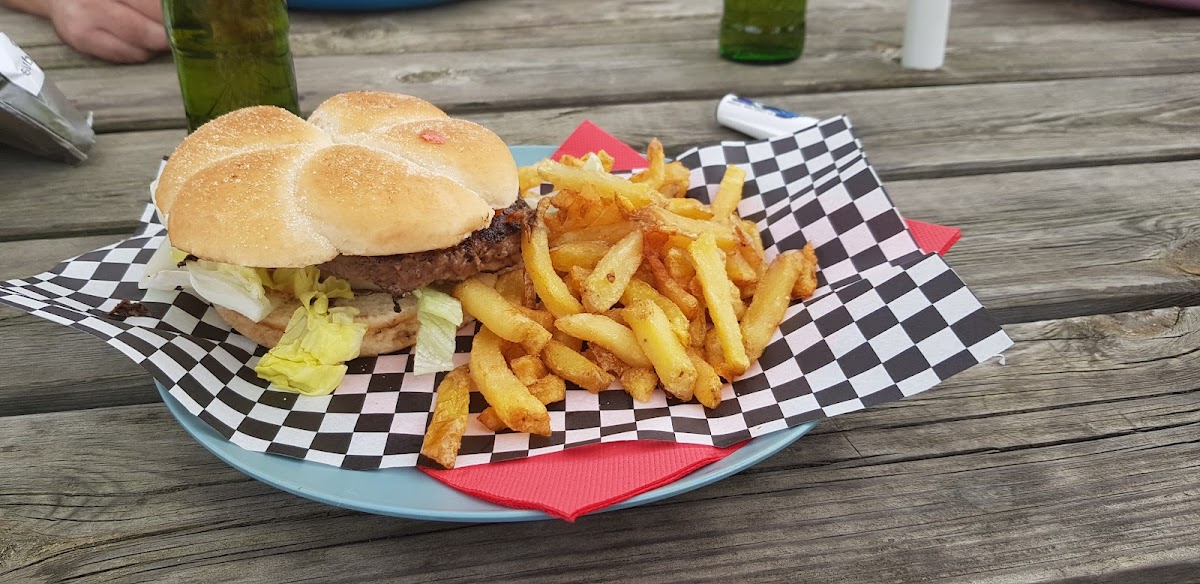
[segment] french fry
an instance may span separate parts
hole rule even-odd
[[[796,256],[802,255],[800,251],[790,251],[777,256],[768,268],[749,307],[741,323],[741,328],[747,355],[753,361],[759,358],[775,332],[784,318],[791,300],[792,290],[799,276],[801,265]]]
[[[672,213],[667,208],[659,206],[648,206],[641,209],[634,215],[633,220],[645,229],[656,229],[694,239],[705,233],[711,234],[715,239],[716,244],[722,249],[735,249],[741,242],[740,238],[730,225],[716,222],[693,219]]]
[[[655,303],[665,314],[670,324],[670,329],[682,343],[687,344],[690,338],[689,331],[689,322],[686,317],[676,304],[661,294],[649,284],[635,276],[626,288],[621,298],[622,305],[628,306],[639,300],[649,300]]]
[[[734,214],[742,198],[742,193],[746,175],[745,171],[738,166],[728,165],[712,204],[713,219],[720,221],[724,221]]]
[[[649,298],[634,301],[623,310],[626,321],[635,334],[642,349],[654,366],[655,371],[663,385],[664,389],[679,399],[686,401],[691,399],[697,373],[688,355],[684,346],[671,330],[671,326],[665,312]]]
[[[701,235],[688,249],[697,273],[710,316],[718,333],[730,373],[741,376],[750,366],[734,306],[735,298],[740,303],[740,296],[733,294],[734,286],[726,275],[722,255],[712,234],[706,233]]]
[[[498,292],[475,278],[468,278],[455,286],[452,293],[462,304],[464,310],[470,314],[503,339],[520,344],[531,354],[537,355],[551,338],[550,331],[528,317]]]
[[[793,288],[792,293],[794,298],[806,299],[812,296],[818,286],[818,282],[816,274],[817,266],[817,258],[811,242],[808,242],[800,251],[800,258],[801,263],[800,274]]]
[[[545,405],[565,400],[566,388],[563,378],[553,374],[547,374],[542,377],[537,379],[528,386],[530,393]]]
[[[501,338],[485,326],[481,328],[473,339],[469,368],[471,377],[482,394],[507,427],[519,431],[546,436],[550,435],[550,416],[544,405],[539,402],[510,370],[501,352]]]
[[[705,205],[696,199],[686,198],[675,198],[669,199],[665,202],[667,210],[678,215],[692,219],[705,220],[713,219],[713,212]]]
[[[657,190],[662,184],[665,179],[665,156],[661,142],[657,138],[653,138],[647,148],[647,154],[648,168],[642,172],[630,178],[630,182],[640,183],[644,183]]]
[[[564,280],[569,291],[575,298],[582,298],[584,286],[584,283],[591,274],[591,270],[578,266],[573,266],[568,272]]]
[[[493,407],[488,407],[481,412],[477,417],[478,421],[492,432],[498,432],[508,428],[500,418]]]
[[[448,469],[453,468],[469,418],[469,409],[471,377],[468,366],[460,366],[449,372],[438,386],[433,414],[425,433],[420,453],[435,461],[443,467]]]
[[[519,192],[523,193],[540,186],[543,182],[535,166],[518,167]]]
[[[578,241],[557,246],[550,250],[551,261],[555,269],[560,272],[568,272],[572,267],[579,266],[589,269],[593,269],[603,256],[612,246],[602,241]]]
[[[704,347],[705,338],[708,330],[707,319],[703,313],[689,322],[689,347],[700,348]]]
[[[555,319],[553,315],[546,310],[533,309],[522,306],[516,306],[517,310],[527,317],[540,325],[550,331],[554,331],[553,323]]]
[[[614,308],[595,314],[600,314],[626,327],[627,325],[622,312],[622,308]]]
[[[677,161],[665,165],[664,171],[665,176],[663,184],[659,188],[659,192],[664,196],[668,198],[673,198],[685,196],[690,185],[690,170]]]
[[[547,230],[542,218],[550,202],[546,199],[539,203],[538,213],[531,228],[524,229],[522,239],[522,255],[526,269],[532,278],[534,288],[548,310],[557,317],[583,312],[583,306],[575,297],[571,295],[565,284],[555,271],[550,258]]]
[[[592,157],[597,157],[605,172],[611,172],[614,162],[613,157],[603,150],[586,153],[581,159],[570,155],[564,155],[559,158],[559,162],[565,165],[579,168],[583,168]]]
[[[757,253],[761,257],[765,256],[764,247],[761,233],[754,222],[747,220],[741,220],[741,230]]]
[[[630,367],[630,366],[619,359],[616,355],[596,344],[590,344],[584,354],[587,358],[595,363],[604,370],[618,376]]]
[[[663,255],[663,262],[672,278],[678,281],[689,281],[695,274],[695,270],[686,254],[685,248],[673,247],[667,247]]]
[[[744,285],[757,282],[759,275],[758,271],[747,261],[741,251],[747,248],[740,248],[735,252],[726,254],[726,272],[728,277],[736,285],[740,287]]]
[[[720,339],[718,332],[715,328],[709,328],[706,333],[704,344],[706,361],[711,364],[715,371],[723,378],[730,381],[734,380],[739,376],[731,371],[725,359],[723,346]]]
[[[583,349],[583,340],[571,336],[556,328],[552,331],[552,342],[557,342],[568,347],[577,352],[581,352]]]
[[[539,357],[532,355],[525,355],[509,362],[510,367],[514,374],[524,385],[529,386],[539,379],[547,374],[546,368]]]
[[[615,243],[630,233],[638,229],[638,226],[631,222],[623,220],[617,223],[598,225],[592,225],[574,230],[560,233],[554,240],[555,247],[570,243],[586,241],[597,241],[611,244]]]
[[[501,352],[506,363],[518,359],[523,356],[527,355],[525,349],[519,344],[513,343],[506,341],[502,341],[501,348]]]
[[[517,306],[525,306],[526,275],[523,269],[514,269],[498,275],[496,279],[495,288],[498,293],[511,303]]]
[[[554,326],[570,335],[588,342],[597,344],[609,350],[625,362],[633,366],[649,368],[653,366],[640,347],[632,330],[603,315],[581,313],[558,318]]]
[[[583,284],[583,305],[590,312],[601,312],[611,308],[621,297],[633,274],[640,265],[643,254],[643,237],[641,231],[633,231],[610,249],[599,262]]]
[[[552,374],[548,374],[532,382],[528,386],[529,392],[545,406],[565,399],[565,384],[562,379]],[[478,420],[491,431],[496,432],[508,428],[500,418],[494,407],[488,407],[478,415]]]
[[[703,308],[696,296],[688,292],[668,273],[662,260],[655,255],[649,255],[644,258],[644,264],[649,265],[654,276],[659,291],[678,306],[687,318],[692,319],[703,312]]]
[[[621,384],[627,393],[628,393],[636,400],[640,402],[645,403],[649,401],[659,381],[657,376],[653,369],[648,367],[630,367],[623,372],[620,376]]]
[[[548,160],[544,160],[536,166],[542,179],[560,189],[581,191],[585,188],[593,188],[600,196],[616,200],[624,199],[639,209],[662,198],[657,191],[644,184],[633,183],[622,177],[606,173],[594,172],[581,168],[573,168]]]
[[[614,382],[614,376],[574,349],[556,341],[551,341],[542,352],[546,367],[560,377],[567,380],[592,393],[597,393],[606,389]]]
[[[693,389],[693,395],[705,408],[714,409],[720,405],[722,398],[721,394],[723,383],[712,365],[708,363],[696,349],[689,348],[687,353],[697,371],[697,375]]]

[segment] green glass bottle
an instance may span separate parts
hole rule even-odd
[[[804,47],[806,28],[805,24],[806,0],[724,0],[724,12],[721,20],[719,45],[721,56],[734,61],[761,63],[780,63],[793,61],[801,56]]]
[[[163,0],[163,16],[178,74],[189,133],[211,119],[233,110],[254,105],[276,105],[299,115],[297,85],[288,39],[288,18],[285,0]]]

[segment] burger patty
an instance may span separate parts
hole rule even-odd
[[[339,255],[332,260],[318,266],[322,272],[342,278],[370,282],[398,297],[433,283],[446,281],[457,282],[481,272],[493,272],[515,265],[520,257],[522,228],[531,223],[535,215],[521,197],[513,205],[497,213],[488,227],[474,232],[466,239],[453,247],[416,253],[385,256],[351,256]]]

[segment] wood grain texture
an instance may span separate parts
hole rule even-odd
[[[768,102],[818,116],[849,115],[873,163],[885,180],[1078,166],[1200,158],[1200,145],[1191,135],[1200,123],[1200,74],[1175,75],[844,92],[767,98]],[[93,232],[118,233],[132,229],[159,158],[173,149],[183,135],[182,130],[101,134],[90,161],[76,168],[40,160],[11,150],[0,150],[0,182],[11,187],[5,201],[15,213],[0,222],[0,240],[48,235],[63,236]],[[470,114],[465,116],[494,129],[511,144],[557,144],[581,121],[589,118],[640,149],[653,137],[661,137],[673,154],[693,145],[745,137],[718,125],[713,118],[713,99],[653,103]]]
[[[582,518],[575,526],[559,522],[501,525],[435,524],[363,515],[305,501],[253,481],[224,466],[187,438],[161,406],[150,405],[8,418],[0,428],[0,564],[0,577],[14,581],[216,581],[244,579],[412,582],[449,579],[545,582],[602,581],[638,576],[642,581],[889,581],[1007,582],[1101,576],[1113,582],[1193,573],[1200,548],[1200,513],[1196,506],[1199,411],[1193,406],[1200,384],[1200,309],[1171,309],[1146,313],[1031,323],[1006,327],[1017,342],[1004,365],[984,364],[914,398],[827,422],[784,452],[735,477],[686,495],[647,507]]]
[[[626,38],[652,37],[662,40],[714,38],[713,23],[720,17],[720,1],[660,0],[652,3],[630,0],[571,0],[549,3],[532,0],[489,0],[485,10],[476,2],[462,2],[434,9],[359,13],[292,12],[290,40],[294,56],[415,53],[449,50],[489,50],[508,47],[555,48],[563,45],[611,44],[613,28],[619,26]],[[952,15],[952,27],[1053,24],[1086,21],[1108,21],[1175,16],[1170,11],[1120,2],[1077,0],[1047,3],[1036,0],[959,0]],[[836,34],[850,29],[864,31],[897,31],[903,24],[906,5],[902,0],[816,0],[809,3],[808,15],[810,35]],[[0,31],[5,31],[44,68],[105,67],[104,63],[76,52],[61,43],[49,22],[0,8]]]
[[[577,45],[564,38],[550,49],[507,45],[486,50],[444,49],[417,54],[323,55],[296,58],[303,110],[310,110],[330,95],[353,89],[379,89],[420,95],[455,113],[718,97],[728,91],[766,95],[974,83],[1200,72],[1200,64],[1190,57],[1200,48],[1191,20],[1167,18],[1101,22],[961,27],[953,30],[947,68],[936,73],[902,70],[897,63],[901,31],[857,30],[854,18],[830,23],[831,33],[810,36],[805,59],[781,67],[750,67],[721,60],[715,54],[715,20],[702,38],[677,40],[669,34],[611,38],[609,44]],[[56,70],[55,81],[82,108],[95,111],[99,131],[183,127],[177,78],[169,61],[120,69],[121,83],[111,83],[113,69],[85,67]],[[667,19],[662,26],[685,26],[690,32],[696,26]],[[621,54],[637,54],[637,59],[614,58]]]

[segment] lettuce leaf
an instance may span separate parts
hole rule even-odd
[[[186,257],[186,253],[180,251],[172,246],[169,237],[164,237],[163,241],[148,261],[143,273],[139,280],[140,289],[171,290],[184,287],[190,287],[190,278],[186,269],[177,266]]]
[[[311,279],[304,283],[298,278],[292,281],[299,288],[307,288],[299,296],[302,305],[294,312],[279,343],[261,358],[255,369],[257,374],[277,387],[310,396],[327,395],[337,388],[348,369],[343,363],[358,356],[367,325],[353,322],[358,309],[350,307],[329,307],[329,293],[317,289],[323,284],[317,281],[318,272],[312,267]],[[336,294],[340,294],[341,286],[336,284],[328,288]],[[347,283],[344,293],[351,294]]]
[[[191,286],[205,301],[235,311],[257,323],[270,314],[273,308],[272,302],[266,295],[263,284],[265,270],[250,268],[205,260],[186,261]]]
[[[419,374],[452,370],[454,366],[453,357],[455,350],[455,336],[464,319],[462,307],[458,300],[447,294],[430,287],[426,287],[412,292],[418,300],[418,316],[419,326],[416,343],[413,351],[414,373]]]

